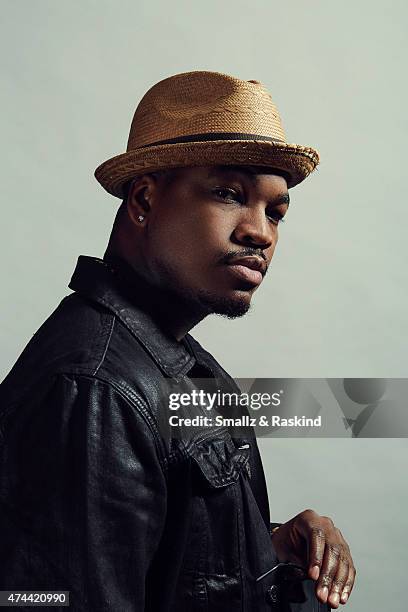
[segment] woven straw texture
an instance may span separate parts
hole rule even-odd
[[[289,187],[293,187],[309,175],[319,163],[319,153],[310,147],[287,143],[279,113],[270,95],[261,83],[254,81],[245,81],[220,73],[197,71],[172,76],[156,84],[144,95],[135,112],[131,126],[126,152],[112,158],[100,165],[95,172],[96,178],[107,191],[116,197],[123,197],[123,187],[130,179],[139,174],[167,168],[221,164],[230,165],[256,165],[286,170],[290,176]]]

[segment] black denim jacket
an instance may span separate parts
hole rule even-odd
[[[258,448],[254,438],[233,439],[225,428],[199,429],[183,439],[167,436],[160,424],[164,387],[169,380],[185,389],[194,389],[194,378],[214,378],[227,389],[237,390],[235,383],[208,352],[188,334],[180,343],[167,336],[150,317],[146,302],[134,284],[130,294],[120,270],[99,259],[81,256],[69,287],[75,291],[66,297],[33,337],[0,388],[0,590],[70,590],[70,610],[137,612],[229,611],[254,612],[270,611],[268,579],[255,581],[277,563],[270,537],[268,500]]]

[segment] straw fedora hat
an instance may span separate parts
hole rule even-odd
[[[109,159],[100,165],[95,172],[96,179],[112,195],[123,199],[125,185],[136,175],[177,167],[216,165],[249,165],[281,169],[289,175],[288,187],[293,187],[306,178],[315,168],[319,162],[318,152],[310,147],[287,143],[278,111],[265,87],[259,81],[245,81],[222,73],[203,71],[195,71],[175,75],[165,79],[156,84],[144,95],[135,112],[131,126],[126,152]]]

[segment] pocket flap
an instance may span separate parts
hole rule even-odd
[[[249,467],[250,447],[249,443],[242,443],[239,447],[235,445],[229,434],[224,437],[210,438],[194,443],[189,450],[189,454],[195,463],[204,479],[211,487],[216,488],[224,487],[238,480],[240,474],[243,470],[249,477]]]

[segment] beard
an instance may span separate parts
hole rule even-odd
[[[229,298],[201,290],[197,293],[197,298],[203,308],[207,309],[207,314],[216,314],[231,319],[242,317],[248,312],[251,306],[250,302],[243,297]]]
[[[248,312],[251,306],[250,301],[244,295],[231,298],[225,296],[221,296],[214,292],[201,289],[195,290],[181,284],[175,273],[166,262],[161,261],[159,265],[162,280],[168,293],[175,297],[179,301],[181,301],[184,308],[198,317],[203,318],[211,314],[216,314],[231,319],[242,317]],[[248,285],[247,290],[254,287]],[[241,292],[244,293],[245,289]]]

